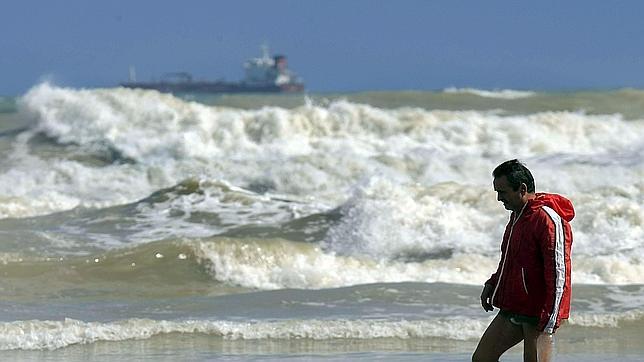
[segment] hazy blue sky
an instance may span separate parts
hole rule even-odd
[[[521,1],[311,1],[303,0],[231,1],[89,0],[50,1],[10,0],[0,4],[0,94],[10,95],[21,94],[42,79],[51,79],[55,84],[78,87],[112,86],[126,79],[129,65],[135,65],[139,80],[147,80],[172,71],[190,71],[198,78],[237,80],[242,77],[242,61],[257,54],[261,42],[267,42],[273,50],[287,55],[292,69],[299,73],[312,91],[348,91],[372,89],[441,89],[447,87],[569,89],[587,88],[644,87],[644,1],[542,1],[538,3]]]

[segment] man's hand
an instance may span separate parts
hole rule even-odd
[[[483,308],[486,312],[494,310],[494,309],[491,303],[491,299],[493,291],[493,286],[489,284],[485,284],[485,285],[480,297],[481,299],[481,303]]]

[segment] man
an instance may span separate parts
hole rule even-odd
[[[496,271],[485,284],[480,298],[484,311],[492,311],[494,305],[500,310],[483,335],[472,358],[473,361],[497,361],[502,354],[520,341],[524,340],[524,361],[548,361],[552,353],[553,334],[560,325],[561,321],[569,316],[571,290],[571,258],[572,230],[568,223],[574,216],[573,204],[567,199],[557,194],[535,193],[534,177],[525,166],[516,159],[501,163],[493,172],[493,183],[498,199],[511,214],[509,223],[506,227],[501,246],[501,259]]]

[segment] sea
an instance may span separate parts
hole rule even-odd
[[[202,361],[301,361],[467,361],[495,312],[485,313],[478,300],[483,284],[499,263],[501,237],[509,216],[493,193],[491,170],[502,161],[518,158],[534,172],[537,191],[559,193],[571,199],[576,209],[572,263],[573,291],[571,317],[555,334],[556,361],[644,361],[644,89],[561,91],[453,88],[431,91],[226,95],[164,94],[154,91],[119,88],[81,89],[41,82],[20,96],[0,97],[0,359],[10,361]],[[506,354],[503,361],[522,361],[521,343]]]

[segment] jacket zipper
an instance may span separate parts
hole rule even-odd
[[[504,269],[507,258],[509,247],[511,242],[512,234],[514,227],[518,221],[527,205],[527,202],[521,210],[512,223],[507,242],[503,260],[497,281],[494,291],[490,300],[493,305],[494,300],[500,284]]]
[[[521,268],[522,277],[523,285],[526,295],[529,295],[526,282],[525,276],[525,272],[524,268]]]

